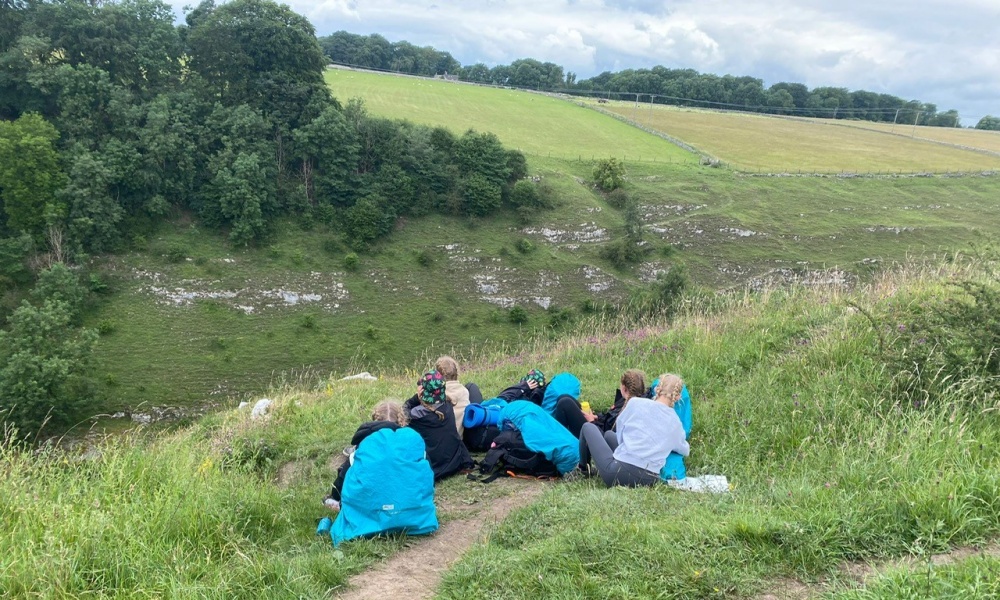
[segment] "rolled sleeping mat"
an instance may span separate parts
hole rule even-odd
[[[463,427],[470,428],[482,427],[492,425],[499,425],[501,411],[499,407],[487,406],[483,406],[479,404],[470,404],[465,409],[463,420]]]

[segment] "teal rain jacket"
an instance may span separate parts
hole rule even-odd
[[[397,430],[383,429],[371,434],[360,443],[355,451],[353,464],[347,473],[342,492],[341,509],[330,530],[330,535],[335,546],[344,541],[359,537],[399,532],[415,535],[431,533],[439,528],[434,501],[434,474],[426,457],[424,440],[411,428],[402,428]]]

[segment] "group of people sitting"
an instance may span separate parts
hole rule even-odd
[[[323,503],[339,513],[331,531],[334,541],[392,530],[402,514],[406,525],[394,528],[420,534],[437,529],[433,507],[433,485],[445,477],[471,470],[475,465],[470,451],[488,450],[490,440],[503,430],[516,431],[527,447],[545,457],[565,478],[599,477],[606,486],[651,486],[662,480],[685,478],[684,458],[690,452],[687,439],[691,426],[690,396],[680,376],[663,374],[648,388],[644,372],[630,368],[622,375],[611,409],[598,415],[580,401],[581,384],[572,373],[561,373],[548,382],[541,370],[533,369],[518,382],[486,401],[476,383],[460,384],[458,362],[444,355],[418,380],[416,394],[404,402],[383,401],[374,408],[371,421],[361,424],[352,438],[347,460],[340,466],[332,490]],[[493,426],[485,425],[471,415],[494,410]]]

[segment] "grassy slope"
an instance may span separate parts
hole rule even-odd
[[[1000,156],[979,153],[902,136],[888,135],[884,131],[857,127],[836,127],[819,120],[785,119],[771,116],[677,108],[657,105],[652,108],[635,108],[634,104],[615,102],[605,108],[654,129],[672,135],[741,169],[787,172],[869,172],[972,171],[1000,168]]]
[[[846,307],[849,299],[868,306],[877,320],[938,290],[951,269],[883,279],[855,292],[798,289],[756,297],[735,296],[711,313],[695,312],[668,327],[657,324],[623,329],[623,323],[599,323],[577,338],[525,345],[518,354],[481,353],[463,374],[490,393],[536,365],[550,374],[569,369],[582,379],[584,395],[597,409],[609,405],[617,376],[624,368],[638,366],[653,374],[671,370],[685,375],[695,398],[690,474],[727,474],[734,490],[727,496],[701,496],[662,488],[646,490],[604,489],[591,481],[556,485],[533,505],[513,514],[447,576],[441,593],[446,598],[539,597],[733,597],[767,589],[772,577],[834,578],[840,561],[935,551],[996,536],[1000,529],[1000,435],[995,408],[987,399],[960,398],[953,410],[913,410],[883,395],[888,375],[874,350],[878,341],[866,318]],[[401,539],[352,542],[333,554],[325,541],[311,538],[319,498],[332,476],[329,464],[369,408],[383,398],[409,395],[415,373],[395,373],[373,384],[333,381],[276,391],[277,406],[268,422],[251,422],[245,411],[214,414],[188,429],[155,439],[119,439],[99,448],[90,458],[0,449],[0,596],[324,598],[347,577],[405,545]],[[445,483],[440,494],[453,507],[483,493],[478,485],[459,478]],[[938,585],[958,585],[969,569],[940,573]],[[873,581],[872,591],[892,583]]]

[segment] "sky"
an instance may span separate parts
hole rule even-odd
[[[360,34],[379,33],[391,41],[403,40],[449,52],[464,65],[483,62],[491,66],[525,58],[555,62],[582,79],[607,71],[663,65],[670,68],[692,68],[704,73],[747,75],[763,79],[766,87],[780,81],[868,90],[936,104],[939,111],[958,109],[964,126],[972,126],[985,114],[1000,116],[1000,0],[840,0],[836,2],[813,0],[432,0],[285,0],[292,9],[308,17],[321,37],[341,29]]]

